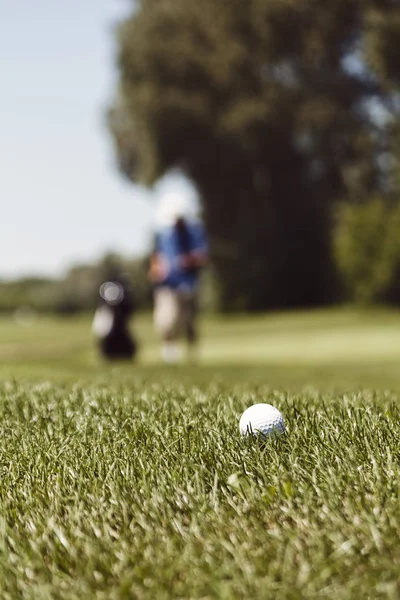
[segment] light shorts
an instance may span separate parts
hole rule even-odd
[[[194,341],[195,335],[195,319],[197,311],[197,293],[193,290],[177,290],[165,286],[157,288],[154,293],[154,324],[157,331],[163,338],[172,340],[180,337],[183,333],[188,337],[189,341]]]

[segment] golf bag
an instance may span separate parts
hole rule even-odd
[[[101,354],[109,360],[128,359],[134,358],[137,352],[137,343],[129,329],[129,321],[134,311],[134,300],[132,291],[125,283],[120,280],[112,280],[102,284],[99,291],[100,297],[99,305],[97,309],[94,317],[92,329],[98,340],[98,344]]]

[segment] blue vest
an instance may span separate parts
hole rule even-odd
[[[176,289],[181,289],[194,290],[197,286],[199,278],[199,269],[184,269],[179,264],[179,258],[189,252],[198,251],[207,252],[207,240],[203,225],[199,222],[186,222],[184,237],[175,226],[166,227],[157,232],[156,239],[155,251],[163,256],[169,264],[169,272],[165,278],[159,285],[166,286]]]

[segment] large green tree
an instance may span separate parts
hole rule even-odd
[[[399,9],[396,0],[185,0],[140,0],[118,33],[120,82],[117,98],[109,116],[122,171],[131,179],[151,185],[170,168],[180,167],[193,179],[201,195],[223,307],[259,308],[314,304],[332,300],[336,288],[331,258],[330,234],[333,202],[342,197],[363,198],[384,184],[379,154],[387,151],[388,136],[381,120],[376,118],[376,111],[388,110],[394,93],[387,83],[399,74]]]

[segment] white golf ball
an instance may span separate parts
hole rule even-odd
[[[270,404],[258,403],[245,410],[241,417],[239,424],[240,431],[242,435],[247,435],[251,434],[256,435],[260,433],[262,437],[267,437],[272,434],[277,435],[284,433],[285,429],[283,417],[279,410]]]

